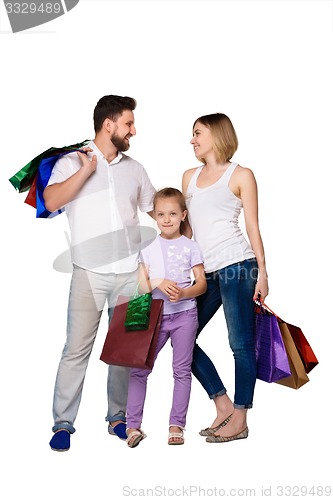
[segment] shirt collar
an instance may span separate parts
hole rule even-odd
[[[91,140],[89,145],[96,155],[102,158],[106,161],[107,161],[104,155],[103,154],[96,145],[93,140]],[[108,162],[109,165],[113,165],[119,163],[123,156],[122,152],[117,151],[119,152],[118,153],[116,157],[110,162]]]

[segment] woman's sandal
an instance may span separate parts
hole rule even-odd
[[[226,437],[222,436],[211,435],[206,438],[206,442],[212,443],[216,443],[229,442],[235,440],[241,439],[245,439],[248,437],[249,431],[248,427],[245,427],[241,432],[235,435]]]
[[[146,438],[146,434],[140,429],[137,429],[133,431],[127,436],[127,440],[126,440],[128,447],[133,448],[138,446],[141,441],[145,438]]]
[[[212,435],[218,430],[229,422],[232,415],[231,413],[224,421],[223,421],[215,427],[203,429],[199,432],[199,435],[204,436],[210,436]]]
[[[168,440],[168,445],[183,445],[184,443],[184,428],[183,428],[179,426],[174,426],[180,428],[180,432],[171,432],[169,429]],[[173,441],[173,438],[178,438],[178,440],[177,441]],[[171,425],[169,428],[170,429]]]

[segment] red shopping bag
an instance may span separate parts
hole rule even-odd
[[[125,326],[125,321],[129,297],[120,296],[115,307],[114,313],[111,320],[100,358],[103,361],[108,364],[122,366],[146,369],[152,369],[154,364],[158,334],[162,317],[163,303],[163,299],[152,299],[148,328],[143,330],[127,330]]]

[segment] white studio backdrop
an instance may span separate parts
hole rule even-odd
[[[328,496],[331,475],[326,454],[333,442],[330,434],[332,329],[330,318],[332,270],[331,264],[332,106],[332,43],[333,17],[331,1],[241,1],[172,1],[81,1],[70,13],[45,25],[20,33],[11,34],[2,3],[0,11],[1,88],[0,97],[1,150],[2,362],[0,366],[2,403],[1,424],[2,486],[6,500],[21,498],[26,494],[37,499],[155,496],[222,496],[289,496],[288,491],[312,498],[311,487],[318,496]],[[135,450],[128,449],[124,443],[106,434],[106,366],[99,359],[108,323],[105,312],[87,372],[83,396],[70,451],[61,455],[50,451],[48,443],[51,436],[53,384],[64,341],[70,274],[54,271],[53,260],[66,249],[67,220],[64,213],[52,220],[36,220],[34,210],[23,202],[25,195],[16,194],[8,179],[40,152],[52,146],[62,146],[93,137],[92,113],[97,100],[105,94],[129,95],[137,98],[136,122],[137,134],[128,153],[144,165],[156,189],[169,185],[180,188],[183,171],[198,164],[189,143],[194,120],[202,114],[226,112],[235,125],[240,145],[234,160],[253,170],[258,183],[261,232],[265,246],[270,288],[267,304],[284,319],[303,328],[321,363],[310,374],[310,382],[298,391],[258,381],[253,409],[249,415],[250,437],[244,441],[215,445],[206,444],[197,431],[212,422],[215,413],[201,386],[194,379],[184,447],[167,447],[167,428],[172,389],[171,347],[164,348],[150,377],[143,427],[149,437]],[[211,356],[232,396],[233,392],[233,359],[228,344],[222,309],[201,335],[200,343]],[[142,216],[142,223],[151,224],[147,216]]]

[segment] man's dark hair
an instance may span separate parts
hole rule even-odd
[[[116,121],[121,114],[122,116],[123,110],[128,110],[133,111],[136,107],[136,100],[130,97],[113,95],[103,96],[98,102],[94,110],[93,121],[94,119],[94,127],[95,133],[101,130],[104,121],[107,117],[113,121]]]

